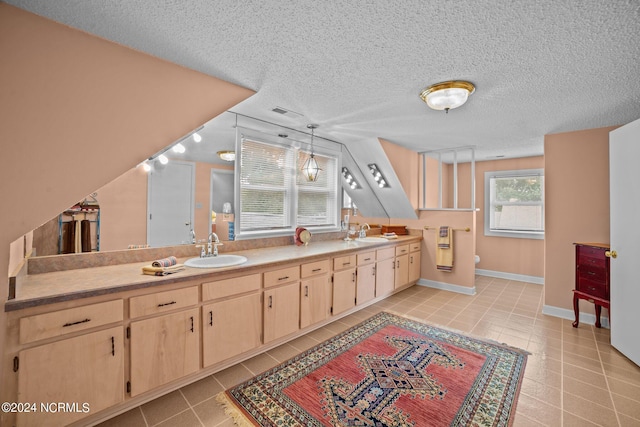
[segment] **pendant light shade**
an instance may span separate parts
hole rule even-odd
[[[307,128],[311,129],[311,153],[309,158],[305,162],[301,170],[308,182],[313,182],[317,181],[319,174],[321,170],[317,161],[314,157],[313,143],[314,137],[314,129],[319,126],[316,124],[308,124]]]

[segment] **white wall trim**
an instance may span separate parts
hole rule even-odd
[[[476,295],[476,290],[475,286],[471,288],[447,283],[434,281],[422,278],[420,278],[417,282],[418,285],[432,288],[444,290],[467,295]]]
[[[575,315],[573,310],[565,309],[557,307],[552,306],[544,305],[541,313],[548,315],[572,321],[576,320],[575,319]],[[584,324],[595,325],[596,318],[595,314],[591,314],[580,312],[579,318],[579,322]],[[610,328],[609,322],[609,318],[601,315],[601,323],[602,327],[606,328]]]
[[[476,269],[475,271],[476,275],[492,277],[518,281],[544,285],[544,277],[524,275],[511,273],[480,269]]]

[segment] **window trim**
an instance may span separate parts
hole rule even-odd
[[[503,231],[497,230],[492,230],[490,222],[492,210],[491,207],[491,178],[517,177],[536,176],[542,176],[544,180],[544,168],[538,168],[536,169],[504,170],[500,171],[485,171],[484,204],[485,209],[484,214],[484,235],[492,237],[522,238],[527,239],[534,239],[541,240],[545,238],[545,231],[527,231],[507,230]],[[542,201],[542,213],[543,229],[545,226],[545,201],[544,186],[543,184]]]

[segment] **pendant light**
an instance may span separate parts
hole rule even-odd
[[[314,157],[313,143],[314,137],[314,130],[320,125],[314,124],[308,124],[307,128],[311,129],[311,153],[309,158],[305,162],[301,170],[308,182],[313,182],[317,181],[320,171],[322,170],[319,166],[317,161]]]

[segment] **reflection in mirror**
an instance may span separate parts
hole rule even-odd
[[[308,139],[306,123],[296,124],[302,131],[229,112],[225,112],[208,122],[194,133],[188,135],[153,156],[145,162],[150,167],[148,173],[142,165],[132,169],[96,191],[95,198],[99,208],[99,220],[91,224],[89,235],[93,241],[91,250],[107,251],[149,246],[154,247],[206,241],[213,230],[221,240],[229,240],[229,223],[233,222],[234,204],[234,162],[223,158],[225,153],[235,153],[237,125],[274,135],[291,134],[303,135]],[[74,217],[63,214],[52,219],[34,231],[34,247],[36,256],[54,255],[72,251],[67,242],[71,238],[66,226],[60,221],[73,221]],[[375,195],[361,177],[362,189],[352,190],[340,175],[343,186],[357,206],[361,221],[369,220],[375,223],[388,223],[387,215]],[[317,144],[337,144],[341,147],[343,162],[357,176],[362,177],[362,172],[346,148],[341,144],[316,135]],[[75,220],[82,222],[86,212],[75,213]],[[160,161],[161,153],[166,157],[166,164]],[[82,224],[80,223],[80,237],[82,237]]]

